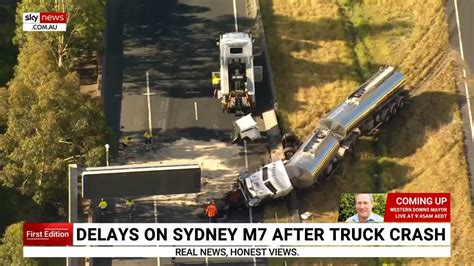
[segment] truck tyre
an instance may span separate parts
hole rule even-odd
[[[388,109],[385,113],[384,119],[384,123],[390,122],[389,121],[391,117],[391,114],[389,110]]]
[[[381,112],[380,112],[376,114],[375,117],[375,124],[377,124],[382,121],[382,116]]]
[[[296,150],[296,148],[292,146],[288,146],[290,147],[286,147],[283,151],[286,159],[288,160],[295,154]]]
[[[333,167],[334,167],[333,163],[329,163],[325,170],[324,169],[324,173],[326,176],[330,176],[331,172],[333,171]]]
[[[395,115],[397,112],[397,103],[395,102],[391,104],[390,107],[390,113],[391,115]]]
[[[282,144],[284,148],[288,147],[292,147],[296,145],[297,143],[297,137],[290,133],[285,133],[287,134],[284,134],[281,140]]]
[[[405,98],[404,97],[399,101],[398,106],[399,110],[400,109],[404,107],[405,105]]]

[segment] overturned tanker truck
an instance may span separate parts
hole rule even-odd
[[[238,179],[236,189],[226,194],[225,202],[230,205],[244,203],[248,206],[257,206],[266,201],[286,196],[295,188],[308,188],[322,182],[331,177],[338,165],[353,146],[359,136],[375,134],[383,123],[388,122],[392,116],[396,114],[398,110],[404,106],[408,98],[408,93],[404,88],[405,77],[393,67],[389,66],[381,69],[367,81],[361,85],[340,105],[335,108],[319,121],[318,125],[313,134],[301,144],[294,138],[285,135],[282,139],[286,158],[285,162],[279,160],[266,165],[255,173],[242,173]]]

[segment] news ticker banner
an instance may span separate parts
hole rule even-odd
[[[29,13],[23,13],[23,31],[66,31],[67,21],[67,12],[47,12],[33,13]]]
[[[450,193],[388,193],[387,198],[384,219],[385,222],[450,222]]]
[[[31,257],[449,257],[451,252],[450,241],[450,193],[388,193],[384,218],[386,223],[332,223],[258,224],[220,223],[216,224],[202,223],[162,224],[138,223],[123,224],[117,223],[108,224],[78,223],[25,223],[23,230],[24,257]]]
[[[372,223],[368,224],[348,223],[329,223],[251,224],[237,223],[221,224],[199,223],[168,224],[132,223],[125,224],[115,223],[105,224],[66,223],[28,224],[24,225],[24,257],[158,257],[197,257],[201,256],[224,257],[344,257],[443,257],[450,256],[450,223]],[[358,250],[349,252],[346,250]]]

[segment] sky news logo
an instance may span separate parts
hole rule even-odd
[[[41,12],[39,13],[23,13],[23,30],[26,31],[66,31],[67,19],[67,12]]]

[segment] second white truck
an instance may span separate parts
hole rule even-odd
[[[232,32],[219,35],[218,44],[220,52],[220,72],[213,72],[213,78],[216,74],[220,79],[220,83],[213,95],[221,101],[223,112],[233,112],[243,114],[247,114],[253,111],[255,104],[255,84],[253,58],[253,39],[250,33],[236,32]]]

